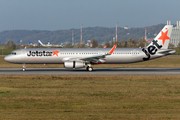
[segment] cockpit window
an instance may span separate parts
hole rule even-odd
[[[16,55],[16,52],[12,52],[9,54],[13,55]]]

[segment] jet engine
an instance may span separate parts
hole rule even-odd
[[[85,63],[78,61],[68,61],[64,62],[64,67],[67,68],[71,69],[74,68],[84,68],[85,67]]]

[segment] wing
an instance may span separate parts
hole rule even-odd
[[[89,63],[91,63],[89,62],[96,63],[100,62],[101,59],[101,61],[106,59],[105,58],[106,55],[104,55],[100,54],[100,55],[93,56],[81,58],[78,59]]]
[[[92,56],[81,58],[78,59],[86,62],[88,62],[91,63],[89,62],[96,63],[101,62],[105,62],[105,58],[107,55],[111,55],[114,51],[117,45],[112,46],[114,47],[108,52],[110,53],[101,54],[93,56]]]
[[[63,58],[63,61],[83,61],[87,63],[96,63],[94,64],[98,63],[102,63],[105,62],[105,58],[107,55],[111,55],[114,51],[117,45],[112,46],[114,47],[108,52],[110,53],[107,53],[96,55],[85,57],[73,57]]]

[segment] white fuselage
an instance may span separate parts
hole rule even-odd
[[[105,54],[109,52],[110,48],[28,48],[26,49],[19,49],[12,52],[12,54],[6,56],[4,59],[8,62],[20,64],[62,64],[66,61],[81,61],[86,63],[86,61],[82,61],[81,58],[87,58],[92,56],[96,56]],[[112,64],[112,63],[116,64],[131,63],[144,61],[146,61],[142,59],[147,57],[145,53],[142,50],[142,48],[116,48],[113,53],[113,54],[106,56],[103,58],[97,59],[99,58],[93,58],[91,64],[96,64],[101,63]],[[161,50],[161,52],[160,54],[157,50],[156,54],[150,56],[150,57],[148,60],[164,56],[170,54],[174,53],[175,51],[167,49],[168,50]],[[58,53],[53,53],[56,51],[58,51]],[[95,60],[97,62],[92,62]]]

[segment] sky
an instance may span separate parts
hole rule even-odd
[[[118,23],[118,27],[123,27],[127,26],[131,28],[132,27],[144,27],[153,25],[162,24],[160,23],[167,24],[167,20],[171,20],[172,24],[176,24],[176,21],[180,21],[180,0],[0,0],[0,31],[9,30],[49,30],[51,31],[58,30],[79,29],[82,23],[84,28],[89,27],[108,27],[110,28],[115,27],[117,21]]]

